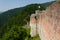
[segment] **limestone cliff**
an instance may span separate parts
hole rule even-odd
[[[47,7],[47,9],[44,12],[43,11],[41,13],[38,13],[38,17],[37,14],[35,14],[35,17],[30,17],[31,19],[30,19],[30,24],[33,24],[29,26],[31,27],[31,32],[32,34],[30,34],[34,36],[34,34],[36,35],[36,34],[39,34],[40,38],[41,38],[41,40],[60,40],[60,2],[56,2],[51,5],[49,7]],[[33,29],[32,28],[33,27]],[[35,33],[37,33],[35,34]],[[33,26],[32,25],[33,25]],[[32,31],[33,30],[33,31]]]

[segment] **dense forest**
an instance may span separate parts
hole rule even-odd
[[[26,24],[29,23],[30,16],[33,12],[34,14],[36,9],[37,11],[38,9],[38,6],[40,6],[42,7],[38,10],[41,10],[41,11],[46,9],[49,5],[53,3],[54,1],[53,2],[49,2],[41,4],[32,4],[22,7],[9,10],[0,14],[0,40],[39,40],[39,36],[37,34],[37,36],[32,38],[30,35],[30,29],[29,25]]]

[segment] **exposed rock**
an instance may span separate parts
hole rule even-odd
[[[34,14],[32,14],[30,18],[30,22],[31,32],[30,33],[31,37],[32,37],[36,36],[37,32],[36,31],[36,18],[35,20],[36,15]]]
[[[39,34],[39,35],[41,39],[42,40],[60,40],[60,3],[58,2],[56,2],[54,3],[48,7],[45,11],[46,12],[39,13],[38,16],[39,14],[38,18],[36,18],[34,17],[36,16],[37,17],[36,14],[34,14],[35,16],[32,16],[30,17],[30,21],[31,33],[32,38],[34,36],[34,35]],[[33,35],[33,36],[32,36],[32,35]]]

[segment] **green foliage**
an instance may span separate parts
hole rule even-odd
[[[23,15],[28,16],[28,17],[26,17],[28,21],[29,19],[27,18],[29,18],[30,15],[36,11],[34,10],[37,10],[39,5],[40,7],[41,5],[41,9],[39,10],[43,10],[44,9],[45,10],[47,6],[48,6],[54,2],[55,1],[51,2],[40,4],[31,4],[24,7],[17,8],[9,10],[0,14],[0,27],[6,23],[7,21],[16,16],[19,14],[21,15],[25,14]]]
[[[40,7],[41,5],[41,9],[39,10],[45,10],[47,6],[43,6],[43,4],[30,4],[32,5],[28,5],[24,7],[20,8],[12,9],[5,12],[1,14],[0,15],[0,40],[39,40],[39,36],[38,35],[35,37],[30,37],[30,30],[29,26],[25,27],[27,26],[23,26],[26,25],[28,21],[29,23],[30,18],[29,20],[31,14],[35,12],[35,10],[37,10],[39,5]]]
[[[40,10],[44,10],[45,8],[41,6],[41,4],[31,4],[31,5],[28,5],[26,6],[19,11],[18,9],[18,12],[15,12],[12,10],[12,12],[14,12],[13,14],[10,15],[13,15],[12,17],[10,16],[10,18],[7,18],[8,20],[7,22],[5,21],[6,22],[5,25],[2,26],[6,26],[8,25],[11,26],[11,25],[20,25],[20,26],[26,25],[28,21],[29,22],[30,15],[35,12],[36,9],[37,11],[39,5],[41,6],[41,9]],[[8,12],[9,15],[11,13],[11,11]],[[4,20],[6,20],[5,18]],[[14,13],[16,13],[14,14]],[[15,10],[16,11],[16,10]],[[7,13],[6,13],[7,14]],[[4,17],[5,17],[5,16]],[[6,17],[7,17],[7,16]]]
[[[12,25],[10,29],[11,30],[5,29],[8,30],[8,31],[4,33],[0,39],[3,40],[38,40],[40,38],[37,36],[32,38],[31,36],[30,38],[30,28],[27,27],[25,28],[19,26],[13,25],[13,27]]]
[[[14,25],[12,26],[11,27],[9,30],[7,29],[6,28],[7,32],[6,32],[2,35],[1,40],[12,40],[10,39],[15,40],[21,39],[24,40],[24,36],[26,35],[26,30],[21,28],[22,27]],[[8,26],[7,25],[7,27],[8,27]]]

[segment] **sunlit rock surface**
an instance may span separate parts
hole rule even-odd
[[[31,31],[31,35],[33,38],[36,34],[40,34],[39,35],[41,39],[42,40],[60,40],[60,3],[58,2],[56,2],[54,3],[47,8],[44,12],[40,13],[37,14],[39,15],[35,14],[33,15],[32,13],[33,17],[31,15],[30,19],[30,23]],[[35,15],[35,16],[34,17],[34,15]]]

